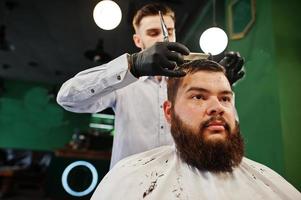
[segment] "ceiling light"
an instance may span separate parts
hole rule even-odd
[[[222,53],[225,49],[227,46],[228,42],[228,38],[225,32],[221,29],[217,27],[213,27],[204,31],[201,36],[199,42],[201,49],[206,53],[211,53],[212,55],[216,55]]]
[[[228,39],[227,35],[223,29],[217,27],[216,22],[216,0],[212,0],[213,10],[212,15],[213,13],[213,27],[209,28],[203,32],[199,40],[199,42],[200,46],[204,53],[209,53],[213,55],[217,55],[223,52],[226,48],[228,43]]]
[[[102,0],[104,1],[100,1],[95,7],[93,13],[93,17],[96,24],[102,29],[107,30],[111,30],[116,28],[119,24],[121,20],[122,16],[121,10],[119,6],[114,1],[108,0]]]

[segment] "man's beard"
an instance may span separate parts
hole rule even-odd
[[[220,172],[231,172],[233,168],[239,165],[243,157],[244,153],[244,144],[242,136],[241,138],[240,129],[237,121],[233,131],[231,132],[229,124],[221,117],[213,117],[206,121],[200,124],[199,130],[198,132],[194,131],[187,125],[172,111],[171,132],[175,142],[177,150],[179,154],[181,159],[188,164],[199,169],[203,171]],[[225,122],[225,130],[226,134],[225,139],[208,140],[204,138],[204,132],[206,128],[210,122],[217,120]]]

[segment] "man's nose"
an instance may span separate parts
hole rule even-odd
[[[156,42],[163,42],[164,40],[163,41],[163,36],[158,37],[156,38]]]
[[[208,115],[223,115],[225,111],[223,106],[219,100],[218,98],[211,98],[208,103],[207,112]]]

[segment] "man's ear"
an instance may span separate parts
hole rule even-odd
[[[134,42],[136,46],[137,47],[141,49],[143,48],[141,47],[143,47],[141,38],[139,34],[134,34],[133,37]]]
[[[171,122],[171,113],[172,103],[169,101],[165,101],[163,104],[163,108],[165,117],[168,123],[170,124]]]

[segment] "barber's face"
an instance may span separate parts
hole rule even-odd
[[[138,48],[144,49],[150,47],[157,42],[162,42],[163,40],[163,34],[162,32],[160,19],[159,15],[155,16],[150,16],[144,17],[141,21],[136,33],[133,37],[135,43]],[[171,42],[175,42],[175,30],[174,23],[173,19],[169,16],[163,16],[165,24],[166,24],[168,30],[169,36],[169,41]]]
[[[188,163],[203,170],[217,171],[231,171],[233,167],[239,164],[243,155],[243,141],[240,135],[239,125],[235,121],[235,112],[233,94],[229,83],[223,72],[211,72],[202,71],[186,75],[178,90],[174,106],[168,101],[164,103],[164,109],[166,118],[171,125],[171,131],[181,157]]]

